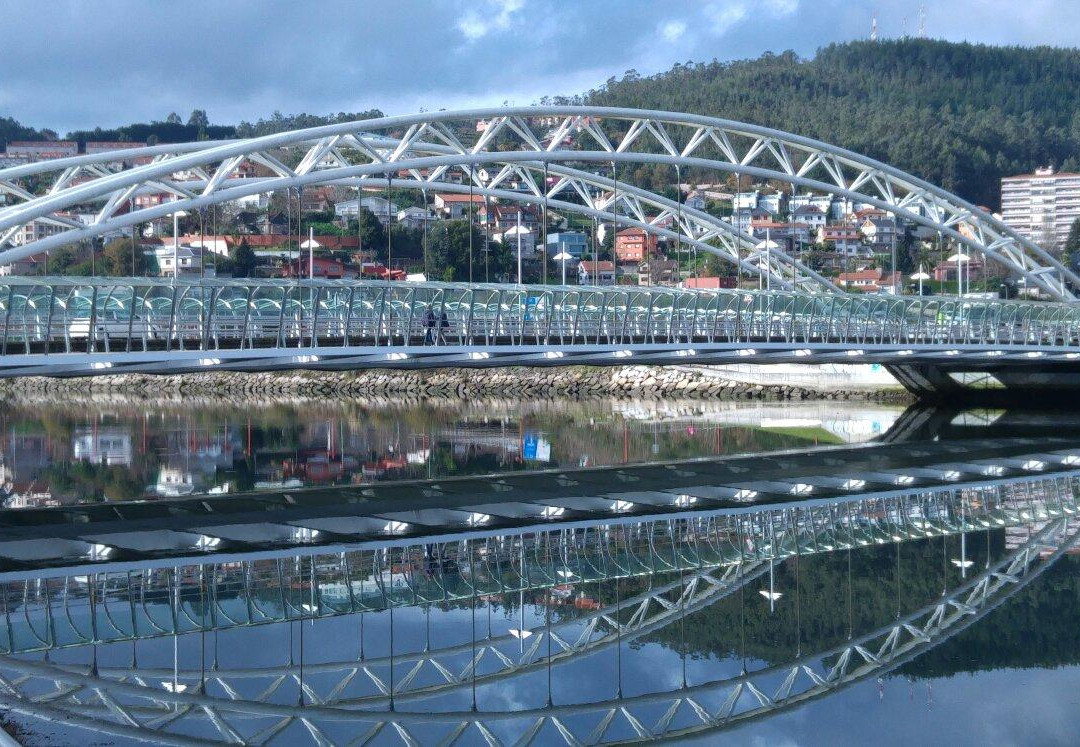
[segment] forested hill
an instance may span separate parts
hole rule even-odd
[[[632,70],[581,97],[586,103],[700,113],[759,124],[814,137],[874,157],[954,191],[978,204],[999,207],[999,177],[1051,164],[1061,169],[1080,170],[1080,49],[1002,47],[909,39],[905,40],[834,44],[819,50],[814,59],[804,60],[789,52],[746,61],[679,64],[663,74],[642,78]]]

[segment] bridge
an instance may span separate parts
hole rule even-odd
[[[54,569],[5,571],[0,578],[4,604],[0,704],[16,713],[52,718],[102,734],[166,744],[311,740],[326,744],[388,736],[405,742],[467,739],[528,744],[561,738],[570,743],[604,743],[711,734],[787,710],[889,672],[982,620],[1076,544],[1080,448],[1066,439],[973,439],[970,443],[883,445],[632,467],[507,476],[511,499],[476,505],[475,486],[493,484],[491,478],[374,486],[377,496],[335,491],[350,507],[329,506],[327,491],[299,492],[242,532],[237,523],[252,506],[240,506],[211,529],[214,507],[176,501],[157,507],[91,507],[78,528],[66,509],[29,513],[19,525],[49,548],[79,532],[98,545],[88,557],[64,556]],[[861,602],[848,598],[846,636],[808,639],[781,661],[749,661],[706,673],[692,670],[671,650],[672,682],[636,683],[625,675],[645,641],[681,635],[683,621],[729,602],[743,605],[745,590],[773,593],[773,570],[786,560],[801,564],[838,554],[878,552],[896,547],[896,578],[865,578],[865,584],[896,584],[896,607],[885,620],[850,621]],[[939,574],[945,589],[901,602],[900,546],[924,546],[929,561],[906,572]],[[281,647],[264,663],[237,664],[216,638],[253,631]],[[610,685],[582,697],[559,686],[583,662],[594,665],[609,656]],[[456,509],[426,508],[363,522],[391,494],[416,502],[427,489],[429,502],[456,501]],[[193,532],[173,529],[168,537],[150,514],[204,526],[206,542],[184,545]],[[502,694],[519,685],[537,697],[509,710]],[[559,602],[568,589],[590,603],[570,610]],[[734,495],[744,478],[758,493],[749,502]],[[956,568],[945,562],[948,537],[959,543]],[[337,532],[355,532],[356,543],[336,546]],[[304,628],[338,624],[331,638]],[[491,612],[506,603],[520,623]],[[994,550],[990,538],[1005,531],[1005,549]],[[284,536],[273,525],[308,529]],[[14,547],[4,540],[0,553],[10,560]],[[986,535],[985,551],[971,540]]]
[[[697,363],[881,363],[899,372],[902,383],[916,390],[959,388],[949,371],[988,371],[1010,385],[1024,385],[1032,371],[1073,371],[1080,356],[1080,307],[1061,303],[1030,303],[769,291],[700,291],[683,289],[341,281],[10,278],[0,283],[0,376],[44,375],[67,376],[131,372],[172,373],[215,370],[237,370],[531,366]]]
[[[807,554],[1076,517],[1080,446],[1074,437],[1038,439],[978,439],[968,443],[915,442],[628,466],[382,483],[360,489],[330,488],[145,502],[6,511],[0,517],[0,584],[7,628],[0,650],[12,653],[268,623],[467,600],[473,597],[663,573],[735,568]]]
[[[4,320],[0,375],[81,375],[107,372],[455,365],[556,365],[687,361],[876,361],[891,367],[905,386],[924,393],[956,390],[958,372],[986,372],[1007,387],[1075,386],[1076,322],[1072,305],[1080,278],[1045,251],[972,204],[890,166],[826,143],[754,125],[679,113],[588,107],[523,107],[420,114],[339,124],[235,141],[152,146],[0,169],[0,190],[12,203],[0,210],[0,264],[172,215],[259,194],[330,184],[367,192],[399,188],[448,193],[522,204],[619,227],[638,227],[689,251],[716,254],[738,273],[761,277],[762,292],[468,284],[403,284],[198,280],[7,278],[0,292]],[[1002,303],[968,300],[851,297],[781,248],[762,249],[758,240],[724,220],[620,179],[620,172],[641,164],[668,169],[678,182],[683,170],[779,181],[892,213],[993,262],[1059,303]],[[57,232],[13,247],[12,240],[34,222]],[[423,321],[429,308],[446,314],[449,327],[434,336]],[[137,197],[151,193],[175,196],[165,204],[138,207]],[[68,210],[94,208],[89,226],[71,219]],[[272,176],[244,177],[253,166]]]

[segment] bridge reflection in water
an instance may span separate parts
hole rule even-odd
[[[4,626],[0,703],[14,713],[48,718],[126,740],[343,743],[357,741],[608,742],[711,733],[791,708],[866,678],[883,676],[981,620],[1073,548],[1080,525],[1080,440],[1016,438],[874,446],[595,470],[563,471],[485,480],[499,499],[481,493],[481,480],[384,484],[331,505],[325,493],[294,494],[291,502],[222,518],[167,502],[159,512],[175,529],[163,530],[149,514],[108,519],[89,513],[73,529],[70,510],[34,513],[23,525],[47,570],[20,570],[12,542],[0,542],[9,570],[2,575]],[[379,508],[394,493],[399,511]],[[402,508],[422,499],[440,507]]]

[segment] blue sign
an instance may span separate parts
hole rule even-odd
[[[522,453],[524,459],[545,462],[549,462],[551,458],[551,443],[536,432],[527,432],[524,437]]]
[[[535,433],[527,433],[524,438],[523,455],[524,459],[535,460],[537,457],[537,450],[539,439]]]

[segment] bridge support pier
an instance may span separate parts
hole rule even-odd
[[[960,392],[966,388],[950,376],[946,370],[935,366],[922,364],[907,364],[903,365],[885,365],[886,370],[902,385],[909,391],[921,398],[941,398],[948,394]]]
[[[886,369],[909,391],[924,399],[1006,397],[1022,392],[1044,398],[1064,392],[1080,390],[1080,367],[1074,361],[1057,361],[1045,363],[1017,363],[989,366],[966,366],[962,364],[943,366],[932,364],[886,364]],[[974,374],[973,379],[993,377],[987,386],[981,386],[977,383],[956,378],[951,374]]]

